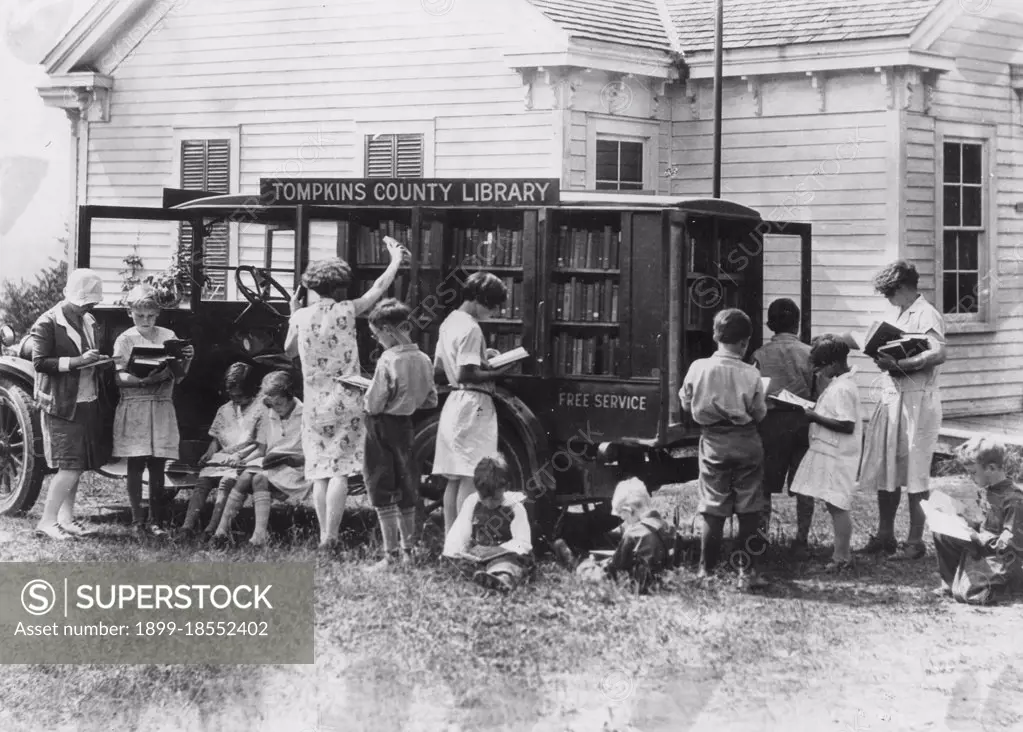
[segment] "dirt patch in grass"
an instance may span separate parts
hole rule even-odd
[[[0,730],[7,732],[122,730],[247,732],[421,730],[538,732],[656,730],[892,730],[1023,730],[1023,634],[1018,633],[1019,606],[976,609],[935,600],[926,592],[937,582],[933,557],[917,562],[864,561],[853,576],[832,577],[821,572],[830,551],[830,518],[819,510],[810,540],[818,556],[803,564],[788,563],[783,547],[794,527],[794,503],[784,498],[776,502],[776,543],[763,559],[774,584],[762,595],[742,595],[729,581],[698,589],[690,566],[680,570],[661,594],[640,599],[613,585],[587,585],[550,564],[541,564],[535,582],[505,598],[488,595],[434,564],[388,574],[367,573],[372,519],[357,510],[345,521],[356,549],[340,562],[316,556],[309,513],[274,513],[275,543],[268,549],[197,550],[190,545],[141,545],[126,534],[123,512],[103,512],[99,506],[122,501],[119,486],[95,483],[82,487],[87,509],[106,537],[67,545],[39,542],[29,534],[36,517],[0,520],[0,558],[9,561],[311,561],[316,563],[316,663],[308,666],[24,666],[0,668]],[[696,495],[681,485],[658,493],[658,506],[688,527]],[[874,529],[876,510],[872,496],[858,496],[854,511],[857,545]],[[941,477],[939,485],[963,501],[973,500],[976,491],[958,477]]]

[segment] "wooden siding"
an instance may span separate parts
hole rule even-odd
[[[378,123],[420,125],[432,122],[434,176],[550,176],[555,153],[550,107],[527,111],[521,77],[507,65],[502,55],[508,26],[480,3],[456,3],[446,15],[431,15],[418,0],[367,0],[328,4],[301,0],[285,5],[267,0],[214,0],[180,5],[112,72],[116,80],[109,124],[92,124],[88,157],[87,202],[93,204],[160,205],[162,188],[179,185],[174,165],[174,128],[240,128],[238,193],[257,193],[260,177],[359,176],[365,135]],[[168,264],[173,248],[173,227],[110,222],[94,229],[94,263],[115,289],[119,289],[121,259],[144,233],[140,251],[151,272]],[[263,227],[243,227],[232,263],[262,263]],[[334,226],[316,225],[312,229],[312,256],[335,253]],[[283,245],[274,256],[276,265],[288,259]]]
[[[1023,197],[1023,140],[1019,102],[1010,85],[1010,64],[1023,46],[1023,8],[1011,0],[994,0],[979,14],[962,14],[931,47],[932,51],[956,59],[956,70],[939,76],[928,115],[912,110],[907,113],[906,255],[914,261],[932,290],[934,279],[937,228],[935,198],[936,154],[936,130],[944,122],[994,126],[997,167],[989,190],[997,205],[997,221],[987,229],[995,234],[995,267],[988,278],[993,294],[993,329],[988,332],[970,332],[954,323],[949,324],[949,359],[942,369],[942,393],[946,415],[980,415],[1019,411],[1023,406],[1023,219],[1013,208]]]
[[[890,161],[897,156],[898,142],[891,137],[893,113],[886,109],[883,88],[875,77],[853,74],[826,80],[825,110],[835,106],[840,110],[819,112],[820,96],[806,77],[769,78],[761,85],[762,114],[757,117],[754,98],[745,81],[725,80],[722,163],[722,196],[758,209],[765,219],[807,221],[813,225],[812,333],[853,331],[862,337],[872,321],[886,314],[886,302],[872,292],[871,279],[879,264],[894,257]],[[711,88],[703,84],[691,100],[682,96],[673,104],[672,192],[702,197],[711,194],[713,153]],[[765,241],[765,308],[777,296],[798,297],[798,239],[785,236]],[[868,359],[853,358],[859,370],[866,413],[879,393],[870,387],[879,374]]]

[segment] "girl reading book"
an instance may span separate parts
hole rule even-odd
[[[209,429],[210,445],[199,461],[202,468],[196,485],[192,492],[182,530],[187,535],[196,531],[202,510],[211,491],[218,488],[213,514],[203,533],[208,537],[216,531],[229,494],[244,470],[242,466],[257,452],[256,434],[260,428],[262,413],[255,400],[259,389],[252,367],[243,363],[236,363],[229,367],[225,375],[225,389],[230,400],[220,407]]]
[[[266,545],[271,502],[274,497],[286,500],[303,501],[310,495],[312,486],[304,477],[304,458],[302,450],[302,427],[303,405],[296,397],[290,375],[283,371],[274,371],[263,379],[261,392],[262,404],[265,409],[258,438],[262,454],[255,463],[250,459],[247,466],[259,465],[255,469],[242,475],[232,490],[214,538],[218,540],[229,540],[232,522],[248,496],[252,493],[255,516],[255,527],[249,543],[254,546]]]
[[[849,345],[839,336],[827,334],[814,339],[809,359],[816,373],[830,380],[814,408],[804,408],[809,422],[809,447],[796,472],[790,490],[796,494],[825,501],[833,521],[835,537],[833,558],[827,569],[831,571],[842,571],[851,567],[850,545],[852,532],[851,508],[859,465],[862,434],[858,388],[848,363]]]
[[[132,529],[140,536],[147,534],[164,535],[168,508],[163,489],[165,464],[168,459],[178,459],[179,437],[176,415],[172,399],[174,386],[186,376],[194,356],[194,349],[189,345],[181,349],[179,358],[166,359],[163,365],[145,375],[130,372],[128,365],[135,347],[162,347],[167,341],[176,340],[174,331],[155,325],[161,309],[156,291],[151,285],[140,284],[128,293],[125,302],[134,325],[116,339],[113,352],[117,365],[117,381],[121,394],[114,418],[113,437],[113,456],[127,459],[127,490],[132,513]],[[150,492],[148,526],[142,508],[142,474],[148,469]]]

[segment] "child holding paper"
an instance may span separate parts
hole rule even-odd
[[[126,297],[126,305],[134,325],[122,333],[115,341],[113,353],[117,363],[117,382],[121,392],[114,419],[113,434],[113,456],[127,458],[127,490],[132,513],[132,528],[140,536],[150,533],[157,536],[167,534],[164,525],[168,508],[163,489],[165,462],[179,457],[179,435],[173,399],[174,385],[182,380],[188,372],[194,353],[193,346],[185,346],[181,352],[182,358],[143,377],[132,375],[127,369],[133,346],[161,346],[167,341],[175,339],[174,331],[155,325],[161,309],[155,288],[142,284],[133,288]],[[147,469],[149,476],[149,522],[147,527],[142,509],[142,475]]]
[[[412,557],[420,474],[413,458],[413,429],[412,416],[417,410],[436,408],[438,399],[430,360],[409,337],[411,309],[404,303],[390,297],[378,303],[369,314],[369,326],[375,338],[386,349],[377,362],[373,378],[365,395],[366,427],[364,475],[368,493],[379,520],[385,556],[374,568],[383,569],[397,562],[407,563]]]
[[[854,377],[854,370],[848,366],[849,345],[843,337],[827,334],[814,339],[810,356],[815,371],[830,381],[813,409],[804,410],[810,422],[809,435],[810,444],[792,482],[791,491],[806,497],[825,501],[833,522],[835,537],[833,558],[827,566],[827,571],[844,571],[852,567],[851,549],[852,522],[850,513],[859,464],[862,436],[859,393]]]
[[[941,584],[933,593],[938,596],[953,597],[959,602],[981,605],[993,603],[1006,596],[1023,591],[1023,491],[1006,476],[1006,448],[1001,442],[985,437],[975,437],[960,447],[956,455],[976,484],[984,490],[987,508],[983,524],[970,533],[970,541],[937,533],[933,534]]]

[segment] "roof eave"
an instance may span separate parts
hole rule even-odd
[[[571,38],[567,48],[554,51],[513,52],[505,54],[510,66],[515,69],[569,67],[591,69],[663,79],[673,79],[677,73],[670,63],[667,51],[619,44],[603,43],[586,39]]]
[[[899,67],[909,67],[945,72],[955,70],[955,60],[943,55],[911,49],[905,36],[887,39],[875,39],[741,48],[725,50],[723,72],[727,76],[763,76],[780,74]],[[691,78],[695,80],[713,78],[713,51],[697,51],[687,55]]]
[[[118,33],[127,21],[143,7],[154,0],[99,0],[58,42],[50,51],[41,62],[48,75],[65,75],[74,71],[100,47],[104,46],[112,35]]]

